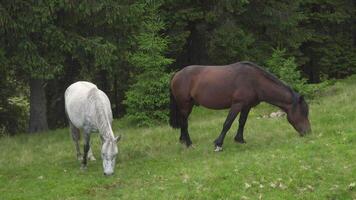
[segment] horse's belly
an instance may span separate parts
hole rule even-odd
[[[231,97],[230,95],[226,93],[226,91],[215,89],[211,90],[204,91],[196,92],[198,93],[192,95],[195,102],[199,103],[198,104],[211,109],[226,109],[230,107],[232,102]]]
[[[226,109],[230,107],[231,107],[231,103],[225,102],[223,102],[219,101],[219,102],[212,100],[205,100],[201,101],[197,100],[198,104],[203,106],[207,108],[214,109]]]
[[[208,108],[215,109],[225,109],[230,107],[232,103],[232,97],[234,90],[234,78],[233,73],[229,70],[224,69],[226,68],[212,68],[214,69],[207,68],[207,70],[202,71],[196,79],[196,80],[192,81],[190,89],[191,89],[190,96],[193,97],[194,101],[203,106]]]

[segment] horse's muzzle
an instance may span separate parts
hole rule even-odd
[[[303,137],[304,136],[312,133],[312,131],[310,128],[299,132],[301,134],[299,135]]]
[[[110,176],[114,174],[114,172],[110,173],[106,173],[104,172],[105,177],[106,176]]]

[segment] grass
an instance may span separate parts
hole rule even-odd
[[[218,135],[228,112],[195,108],[190,119],[190,134],[195,147],[188,149],[178,143],[179,131],[172,129],[165,125],[149,128],[136,128],[131,126],[124,120],[114,122],[114,132],[123,136],[119,144],[119,156],[115,175],[111,177],[103,176],[102,165],[100,157],[100,142],[97,134],[93,135],[93,150],[98,160],[89,163],[87,171],[80,170],[80,164],[75,158],[75,150],[67,129],[61,129],[42,134],[7,137],[0,138],[0,200],[17,199],[176,199],[341,199],[356,199],[356,126],[355,121],[356,77],[351,77],[330,87],[310,104],[310,115],[313,133],[305,137],[299,137],[285,118],[259,118],[276,109],[264,104],[251,111],[245,130],[245,138],[248,144],[236,144],[233,140],[237,127],[237,121],[226,136],[223,152],[215,153],[212,142]]]

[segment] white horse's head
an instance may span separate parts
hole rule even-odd
[[[114,139],[115,140],[109,139],[104,139],[104,141],[102,147],[101,154],[103,162],[103,165],[104,175],[112,175],[114,172],[116,159],[118,152],[117,143],[120,139],[120,137],[119,136]]]

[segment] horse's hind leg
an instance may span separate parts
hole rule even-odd
[[[243,137],[244,127],[247,119],[248,113],[249,115],[250,108],[245,108],[241,110],[239,121],[239,125],[237,133],[234,139],[237,142],[242,143],[246,143]]]
[[[237,115],[240,111],[241,109],[241,105],[239,104],[235,104],[231,106],[229,113],[224,123],[223,128],[219,136],[214,142],[214,143],[216,147],[215,151],[221,151],[224,139],[227,132],[230,128]]]
[[[72,138],[75,145],[77,155],[76,155],[78,160],[81,160],[82,158],[80,150],[79,142],[80,136],[80,130],[77,128],[69,121],[71,132]]]
[[[188,128],[188,121],[187,117],[183,117],[181,127],[181,133],[180,140],[181,142],[185,142],[186,146],[189,147],[192,145],[192,142],[189,135]]]
[[[90,131],[89,131],[84,128],[84,151],[82,165],[82,169],[86,169],[87,165],[88,153],[90,149]]]
[[[188,128],[188,119],[189,115],[191,112],[193,105],[193,103],[192,102],[188,102],[184,104],[180,110],[181,114],[181,134],[179,139],[181,143],[185,143],[187,147],[190,147],[192,144],[192,142],[189,135]]]

